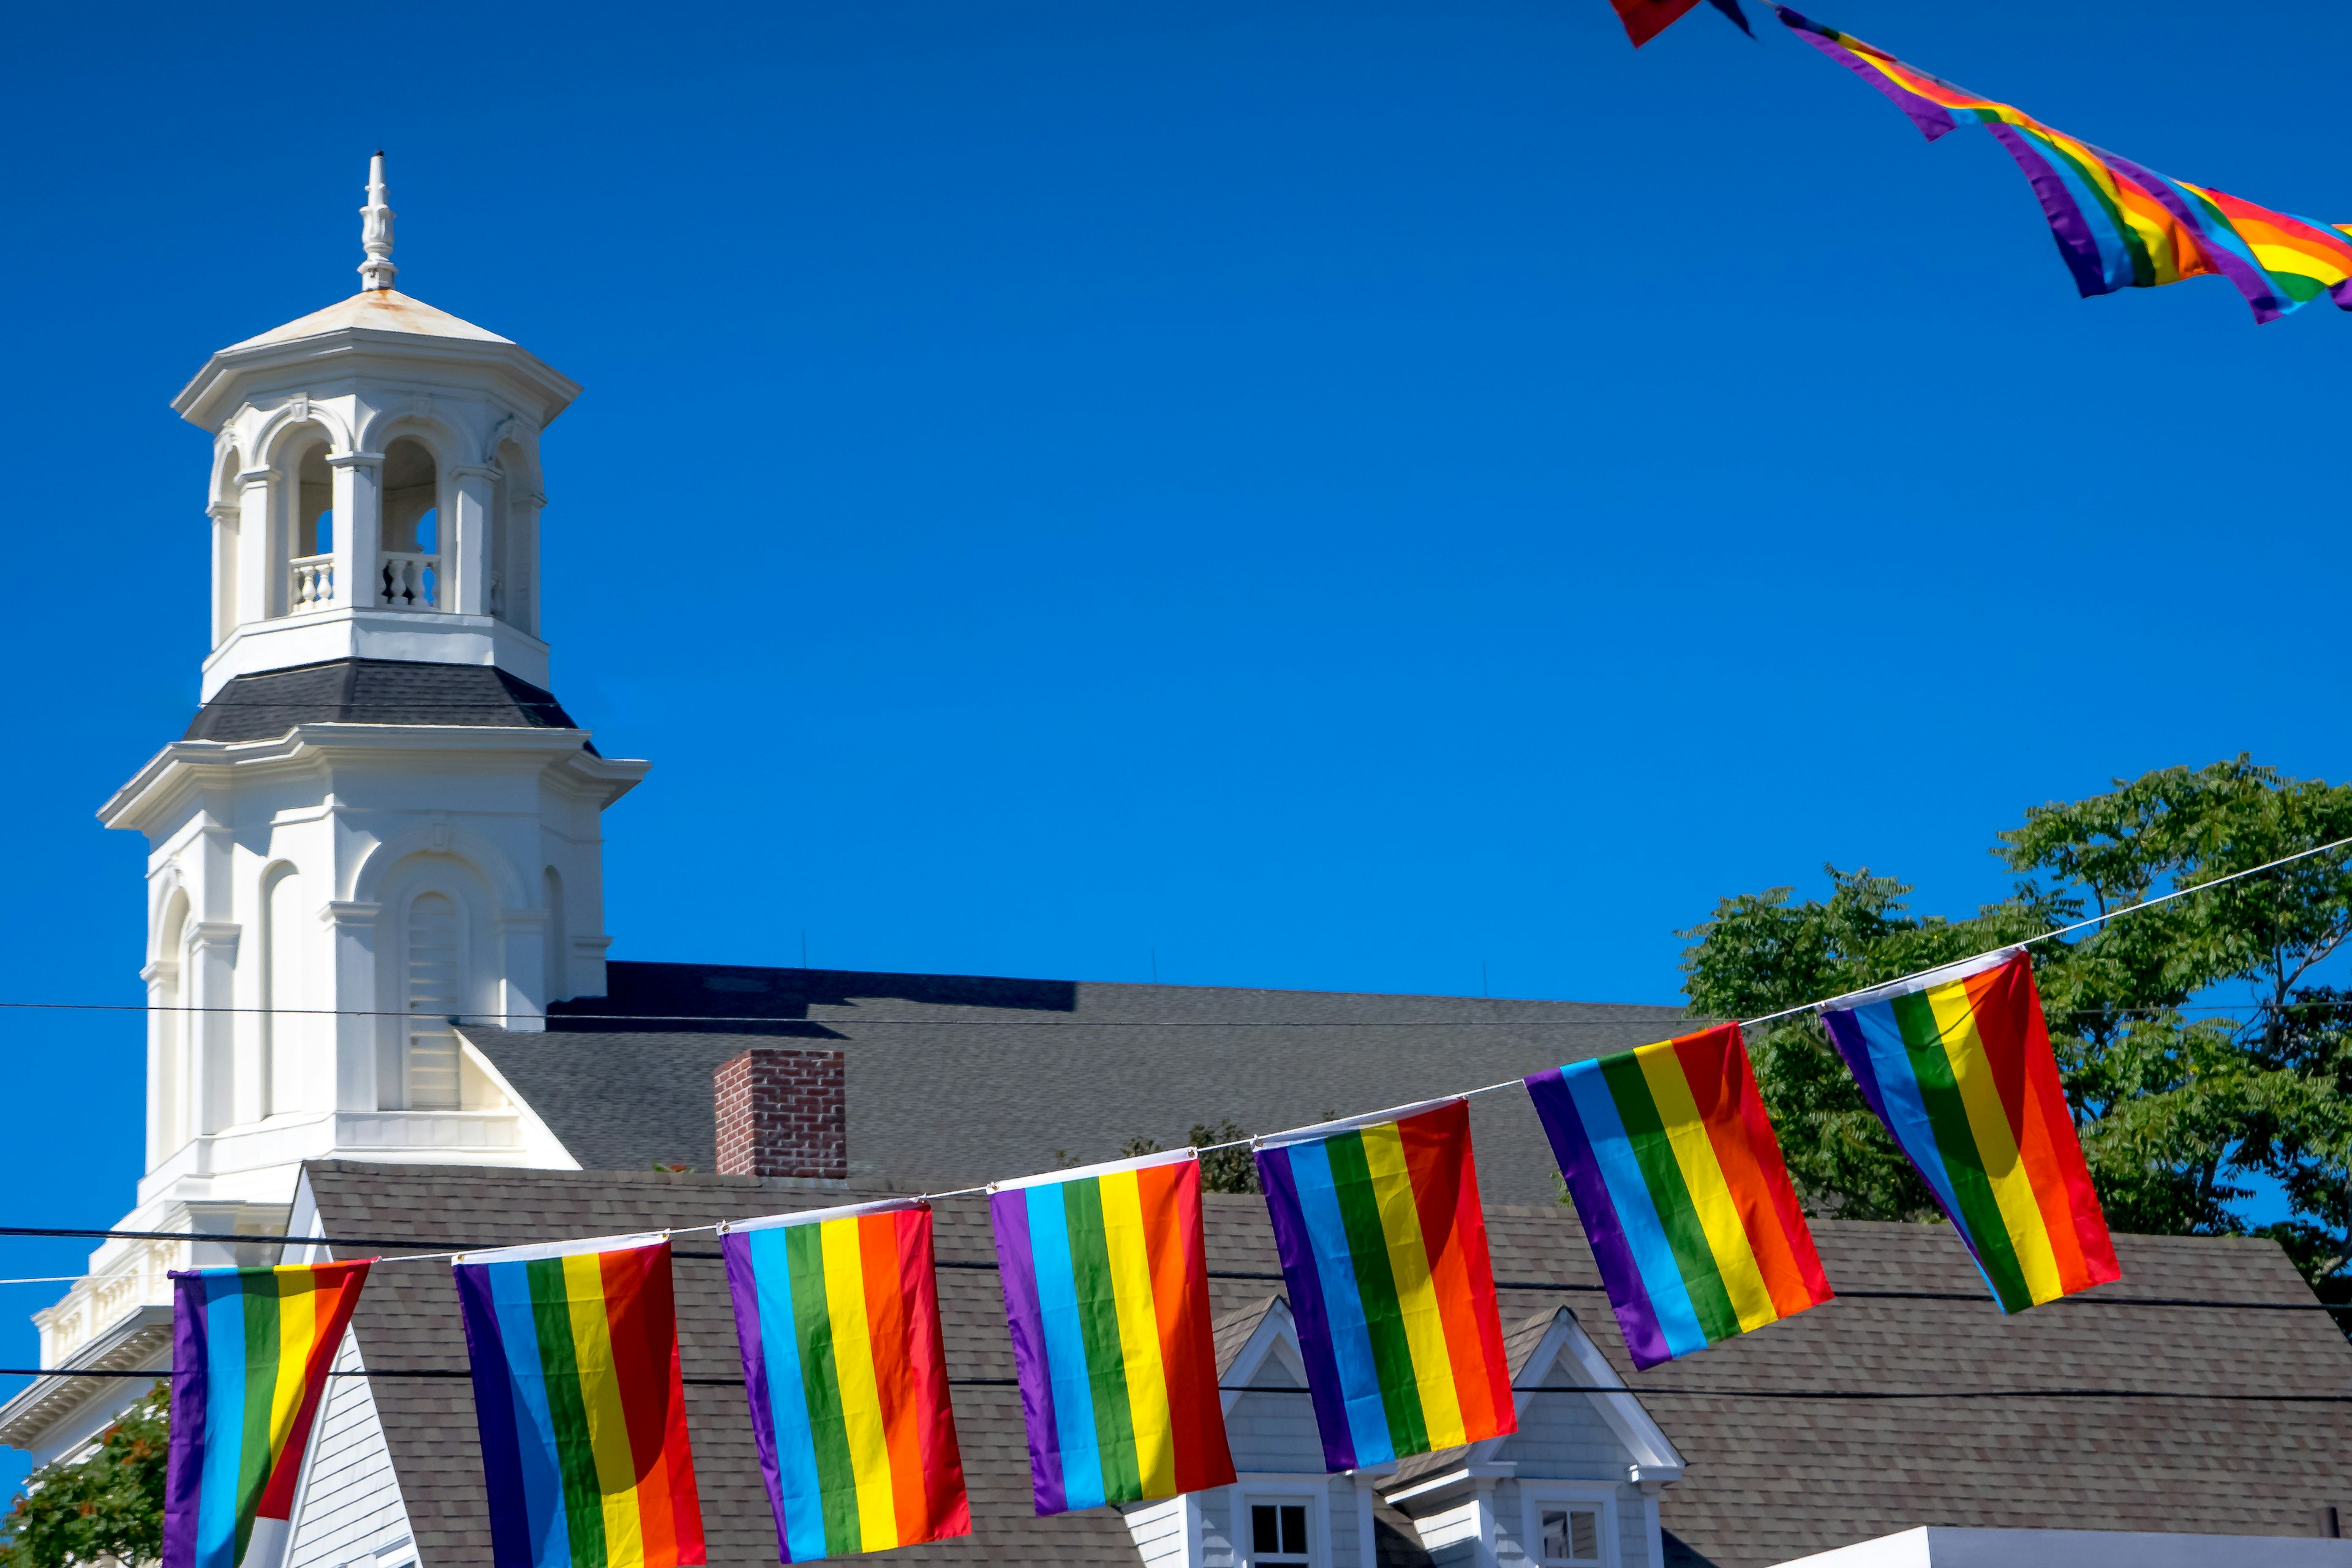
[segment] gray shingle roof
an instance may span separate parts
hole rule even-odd
[[[2213,1394],[2352,1393],[2352,1349],[2315,1309],[2307,1290],[2274,1245],[2239,1239],[2117,1237],[2125,1279],[2084,1297],[2003,1318],[1948,1227],[1817,1222],[1816,1242],[1839,1300],[1666,1367],[1632,1372],[1571,1211],[1488,1205],[1504,1321],[1519,1330],[1565,1301],[1690,1463],[1687,1476],[1663,1494],[1669,1563],[1752,1568],[1919,1524],[2310,1534],[2317,1507],[2352,1501],[2338,1457],[2352,1447],[2352,1406],[2231,1401]],[[739,1178],[326,1163],[308,1168],[328,1233],[506,1243],[658,1228],[848,1200],[845,1192]],[[1107,1510],[1038,1521],[1029,1512],[1025,1448],[1015,1390],[958,1385],[953,1392],[978,1534],[971,1541],[908,1549],[929,1561],[1135,1563],[1123,1523]],[[383,1379],[374,1388],[425,1561],[441,1568],[489,1563],[471,1394],[464,1382]],[[772,1563],[774,1540],[740,1390],[690,1386],[689,1418],[714,1566]],[[983,1199],[938,1205],[940,1258],[940,1286],[951,1378],[1012,1377]],[[466,1348],[445,1264],[382,1268],[361,1300],[353,1324],[371,1368],[464,1366]],[[1262,1204],[1251,1196],[1207,1195],[1209,1268],[1213,1298],[1221,1315],[1261,1305],[1278,1264]],[[719,1264],[688,1258],[677,1264],[682,1357],[688,1376],[735,1376],[740,1370]],[[1896,1391],[1933,1396],[1885,1403],[1777,1396],[1788,1392]],[[2058,1398],[2035,1390],[2154,1390],[2157,1399]],[[1382,1535],[1381,1562],[1412,1562],[1413,1546],[1402,1531]],[[1873,1300],[1863,1290],[1954,1293],[1955,1300]],[[716,1251],[703,1237],[680,1237],[682,1250]],[[2146,1305],[2151,1298],[2236,1305]]]
[[[845,1054],[850,1171],[944,1187],[1050,1168],[1058,1152],[1083,1162],[1113,1158],[1130,1136],[1180,1145],[1191,1125],[1230,1120],[1257,1132],[1426,1098],[1669,1037],[1685,1017],[1672,1007],[612,962],[608,995],[557,1005],[544,1037],[465,1027],[585,1165],[628,1169],[672,1159],[709,1168],[709,1069],[749,1043],[838,1048]],[[1475,1100],[1472,1121],[1491,1198],[1542,1204],[1552,1198],[1554,1176],[1541,1130],[1524,1095]],[[666,1059],[675,1061],[675,1086],[657,1084]],[[724,1043],[730,1031],[763,1037]]]
[[[577,729],[577,725],[551,693],[495,667],[380,659],[347,658],[235,677],[198,710],[183,738],[229,742],[275,739],[300,722]]]

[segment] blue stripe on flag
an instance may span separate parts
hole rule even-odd
[[[751,1230],[745,1235],[753,1270],[773,1433],[784,1513],[783,1524],[792,1563],[808,1562],[828,1555],[821,1487],[801,1362],[800,1339],[793,1300],[786,1228]]]
[[[1671,1355],[1677,1357],[1706,1348],[1709,1342],[1697,1316],[1659,1215],[1598,1061],[1588,1060],[1562,1067],[1561,1073],[1609,1195]]]
[[[1395,1457],[1385,1405],[1373,1359],[1367,1324],[1324,1141],[1290,1145],[1286,1151],[1323,1291],[1326,1315],[1342,1387],[1342,1399],[1358,1468],[1390,1461]]]
[[[1093,1409],[1093,1393],[1085,1350],[1069,1243],[1063,1183],[1048,1183],[1026,1189],[1031,1247],[1059,1436],[1066,1509],[1074,1511],[1104,1504],[1107,1496]]]

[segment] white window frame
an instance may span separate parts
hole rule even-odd
[[[1294,1482],[1273,1479],[1250,1479],[1234,1486],[1231,1537],[1235,1568],[1259,1568],[1260,1561],[1256,1555],[1251,1510],[1255,1504],[1304,1504],[1307,1511],[1307,1560],[1313,1568],[1336,1568],[1331,1548],[1328,1479],[1302,1477]],[[1276,1553],[1277,1561],[1267,1568],[1288,1568]]]
[[[1522,1550],[1529,1568],[1553,1568],[1542,1553],[1541,1516],[1545,1509],[1567,1506],[1597,1506],[1600,1513],[1599,1568],[1620,1568],[1621,1552],[1618,1488],[1614,1483],[1521,1479],[1520,1486],[1522,1503]]]

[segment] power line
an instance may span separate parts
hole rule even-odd
[[[427,1256],[378,1259],[385,1263],[436,1260],[466,1252],[498,1250],[515,1243],[434,1239],[113,1230],[88,1228],[0,1226],[0,1237],[118,1238],[315,1247],[431,1248]],[[2195,1298],[2118,1296],[2093,1292],[2071,1294],[2047,1305],[2132,1307],[2280,1311],[2352,1311],[2352,1303],[2231,1300]],[[1836,1291],[1832,1300],[1885,1300],[1981,1303],[1988,1298],[1976,1292],[1888,1289],[1850,1289]],[[1497,1290],[1530,1293],[1600,1294],[1606,1287],[1597,1283],[1500,1278],[1493,1282]],[[1230,1282],[1285,1284],[1280,1272],[1208,1269],[1205,1278]],[[934,1268],[944,1270],[998,1271],[1000,1265],[992,1259],[935,1259]],[[672,1248],[674,1261],[721,1261],[721,1251]],[[716,1226],[672,1227],[667,1234],[695,1234]],[[0,1284],[58,1281],[47,1279],[0,1280]],[[956,1194],[921,1194],[933,1199]]]
[[[1544,1385],[1514,1393],[1587,1395],[1675,1396],[1742,1402],[1900,1401],[1931,1400],[2190,1400],[2212,1402],[2352,1405],[2352,1394],[2286,1394],[2169,1389],[2093,1388],[1956,1389],[1915,1390],[1695,1388],[1683,1385]],[[173,1376],[172,1369],[79,1369],[0,1367],[0,1376],[134,1378],[165,1379]],[[471,1368],[331,1369],[328,1377],[396,1380],[471,1379]],[[1221,1392],[1310,1397],[1312,1389],[1219,1385]],[[950,1378],[944,1380],[951,1387],[1019,1387],[1018,1378]],[[744,1379],[740,1376],[682,1376],[686,1386],[741,1387]]]

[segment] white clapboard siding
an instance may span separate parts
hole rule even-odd
[[[355,1561],[377,1563],[386,1568],[415,1560],[411,1531],[369,1380],[362,1377],[331,1378],[314,1431],[293,1522],[286,1568],[338,1568]],[[337,1370],[356,1371],[362,1366],[355,1337],[347,1332],[336,1360]]]

